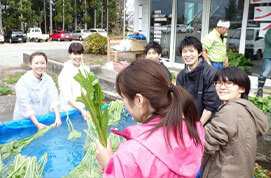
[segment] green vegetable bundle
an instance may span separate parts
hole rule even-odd
[[[66,121],[68,128],[68,130],[70,133],[68,137],[68,141],[69,140],[75,141],[76,139],[81,137],[82,136],[81,132],[80,132],[73,128],[73,125],[71,121],[70,122],[69,114],[70,113],[66,112],[67,114]]]
[[[123,111],[123,101],[119,100],[114,101],[110,102],[108,109],[109,111],[109,124],[107,125],[114,126],[112,125],[116,125],[120,122],[121,118],[121,114]]]
[[[91,72],[84,71],[84,75],[80,70],[77,75],[73,78],[80,83],[81,87],[81,96],[77,98],[77,100],[75,101],[82,102],[85,106],[85,107],[89,112],[92,120],[95,126],[96,131],[98,135],[100,143],[106,148],[107,142],[108,128],[108,124],[109,116],[107,107],[103,112],[102,107],[105,104],[101,101],[104,99],[104,95],[101,89],[98,78]]]
[[[25,178],[41,178],[43,173],[44,167],[47,161],[47,153],[45,153],[38,162],[35,156],[33,157],[26,157],[19,154],[15,156],[14,162],[12,163],[7,175],[7,178],[18,178],[16,177]]]
[[[30,137],[21,139],[21,140],[14,141],[6,144],[1,144],[0,147],[0,153],[2,160],[4,160],[9,157],[14,156],[19,153],[21,152],[22,148],[26,147],[28,145],[33,141],[43,135],[52,128],[53,128],[53,125],[47,128],[41,129],[34,135]]]

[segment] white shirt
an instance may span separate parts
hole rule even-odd
[[[88,66],[81,67],[83,66],[81,64],[80,67],[77,67],[73,65],[71,60],[68,60],[70,61],[64,63],[64,66],[62,70],[59,75],[58,80],[59,87],[60,91],[60,111],[64,111],[76,109],[73,106],[68,103],[68,102],[70,99],[74,101],[79,105],[77,106],[84,108],[84,104],[80,102],[77,102],[76,101],[77,97],[81,96],[81,87],[79,83],[73,78],[79,71],[80,70],[84,75],[84,68],[88,73],[90,70]]]
[[[13,117],[13,120],[17,120],[25,118],[29,118],[32,114],[37,115],[42,115],[47,114],[51,112],[53,112],[53,108],[59,104],[58,99],[58,93],[55,85],[53,80],[49,75],[44,72],[40,80],[35,77],[33,71],[33,70],[26,72],[21,78],[20,78],[15,87],[16,93],[16,100]]]

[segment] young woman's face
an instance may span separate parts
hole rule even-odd
[[[215,83],[216,91],[221,101],[227,102],[228,101],[234,99],[241,98],[241,94],[245,92],[244,88],[241,88],[236,84],[230,81],[222,82],[224,81],[216,81]]]
[[[133,102],[129,102],[129,100],[126,96],[122,96],[124,105],[126,109],[131,115],[136,122],[141,122],[141,123],[147,120],[152,114],[154,110],[147,104],[146,100],[141,94],[137,94],[133,100],[131,101]]]
[[[45,58],[41,55],[37,55],[39,56],[35,56],[32,60],[30,64],[31,69],[34,71],[34,74],[36,78],[40,79],[43,72],[45,72],[47,65]]]
[[[202,53],[198,53],[198,50],[193,46],[187,46],[182,49],[182,58],[184,61],[186,65],[188,65],[191,70],[193,70],[198,64],[198,59],[201,54]]]
[[[146,57],[146,59],[149,59],[156,62],[159,62],[159,58],[161,57],[161,54],[159,54],[156,52],[157,51],[152,48],[148,50]]]
[[[76,54],[73,53],[69,54],[69,55],[73,65],[77,67],[80,67],[82,56],[82,54]]]

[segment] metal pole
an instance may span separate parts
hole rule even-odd
[[[244,54],[245,52],[245,47],[246,33],[247,21],[248,17],[249,5],[249,0],[245,0],[244,2],[243,17],[242,21],[241,34],[240,40],[239,53]]]

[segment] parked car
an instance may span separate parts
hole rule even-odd
[[[87,37],[92,34],[89,30],[83,29],[77,29],[79,30],[74,30],[72,33],[73,39],[76,39],[81,41],[85,39]]]
[[[66,40],[67,40],[71,41],[73,38],[72,33],[67,31],[58,31],[54,32],[54,33],[50,35],[50,39],[53,40],[61,41]]]
[[[102,36],[107,37],[107,31],[106,33],[105,29],[100,29],[95,28],[88,30],[92,33],[97,33],[101,35]]]
[[[4,43],[4,34],[0,29],[0,43]]]
[[[36,42],[40,42],[42,40],[47,42],[49,38],[49,35],[47,34],[42,34],[42,32],[40,28],[34,27],[36,28],[29,28],[27,34],[27,38],[29,41],[33,41],[35,40]]]
[[[264,41],[263,37],[259,37],[259,32],[260,28],[258,27],[247,27],[246,36],[246,42],[245,49],[246,55],[253,56],[255,60],[256,59],[260,59],[263,57]],[[235,48],[238,50],[240,42],[241,30],[241,28],[237,28],[239,29],[232,30],[228,32],[228,48]]]
[[[8,31],[8,32],[4,34],[4,39],[5,41],[10,43],[15,42],[26,42],[26,34],[25,34],[20,30],[12,30]]]

